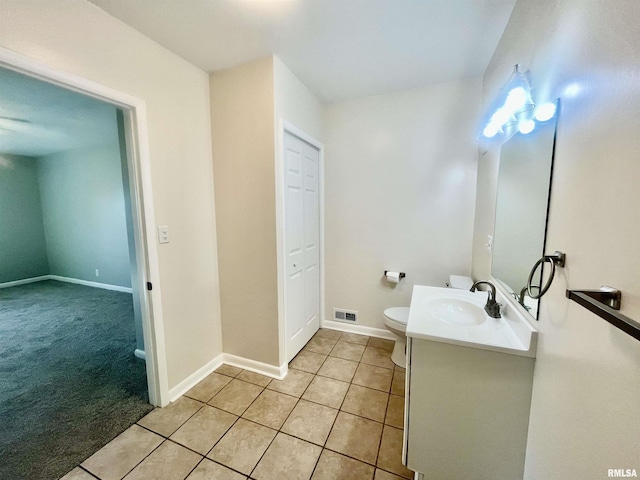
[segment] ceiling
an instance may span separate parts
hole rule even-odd
[[[0,154],[10,154],[37,157],[68,150],[91,147],[104,144],[106,139],[117,138],[116,108],[113,106],[86,96],[0,67]]]
[[[213,72],[272,54],[276,55],[325,103],[481,76],[489,62],[515,4],[515,0],[134,0],[90,0],[96,5],[207,72]]]
[[[276,55],[325,103],[402,90],[483,75],[505,27],[516,0],[90,0],[95,4],[205,71],[213,72],[272,54]],[[40,156],[67,150],[99,145],[116,134],[115,107],[91,98],[6,69],[0,69],[0,153],[31,156]]]

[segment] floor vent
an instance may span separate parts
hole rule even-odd
[[[342,309],[338,309],[334,308],[333,311],[333,319],[338,321],[349,322],[357,322],[358,312],[349,310]]]

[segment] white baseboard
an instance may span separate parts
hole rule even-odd
[[[134,355],[135,357],[146,361],[146,354],[144,350],[139,349],[135,349],[134,351]]]
[[[224,359],[223,363],[250,371],[281,380],[288,374],[288,364],[284,364],[278,367],[231,354],[223,354]]]
[[[54,280],[69,283],[78,284],[91,287],[127,293],[132,293],[132,288],[89,281],[55,275],[45,275],[43,276],[35,277],[9,282],[0,283],[0,288],[6,288],[31,283],[49,280]]]
[[[222,365],[222,363],[247,370],[280,380],[282,380],[288,374],[288,364],[284,364],[279,367],[261,362],[227,353],[224,353],[217,356],[205,365],[170,390],[169,395],[170,401],[173,402]],[[380,338],[395,340],[395,335],[388,330],[365,326],[344,324],[340,322],[324,320],[321,326],[325,328],[360,334]]]
[[[132,293],[132,287],[125,287],[83,280],[55,275],[47,275],[48,279],[60,281],[69,283],[78,284],[91,287],[127,293]]]
[[[8,282],[0,283],[0,288],[7,288],[20,285],[38,282],[46,280],[49,280],[49,275],[44,275],[46,276],[41,276],[24,279],[13,281]]]
[[[355,324],[351,324],[329,320],[325,320],[321,323],[321,327],[324,328],[353,333],[386,339],[395,340],[396,336],[390,330],[371,327]]]
[[[170,402],[174,402],[205,378],[221,366],[223,363],[281,380],[285,377],[288,371],[288,364],[278,367],[242,357],[230,354],[220,354],[177,385],[169,390],[169,396]]]
[[[219,354],[206,364],[182,381],[177,385],[169,390],[169,396],[170,402],[174,402],[223,364],[223,354]]]

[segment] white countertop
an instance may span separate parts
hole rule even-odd
[[[485,321],[478,325],[467,326],[451,324],[436,318],[430,313],[427,305],[435,299],[440,298],[460,299],[482,307],[486,304],[488,293],[415,285],[413,291],[407,326],[407,337],[422,339],[530,357],[535,357],[537,341],[537,332],[533,327],[515,308],[503,307],[502,318],[496,319],[492,318],[487,315]]]

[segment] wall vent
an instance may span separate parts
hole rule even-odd
[[[333,320],[345,322],[357,322],[358,311],[356,311],[341,309],[333,308]]]

